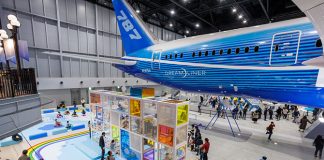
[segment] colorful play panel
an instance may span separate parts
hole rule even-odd
[[[90,94],[90,106],[93,117],[91,121],[92,125],[93,140],[97,143],[102,132],[106,132],[106,142],[107,148],[110,144],[108,143],[113,139],[117,142],[117,146],[116,150],[122,158],[129,160],[146,160],[171,159],[178,160],[186,158],[188,115],[189,106],[187,101],[169,100],[158,100],[147,95],[153,95],[152,90],[135,88],[131,92],[132,97],[124,94],[102,90],[98,91],[93,90]],[[146,95],[142,92],[149,92]],[[146,96],[150,98],[141,98]]]

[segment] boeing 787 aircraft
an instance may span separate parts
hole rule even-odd
[[[160,41],[150,33],[128,3],[123,0],[113,0],[113,3],[126,55],[122,59],[126,61],[125,65],[117,64],[115,66],[123,71],[140,78],[149,80],[163,85],[188,91],[216,94],[244,96],[250,96],[280,102],[296,104],[313,107],[324,107],[324,60],[322,43],[318,34],[311,23],[307,18],[302,18],[281,22],[211,34],[192,37],[166,42]]]

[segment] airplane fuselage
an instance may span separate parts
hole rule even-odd
[[[257,97],[274,101],[298,104],[315,107],[324,107],[324,82],[320,77],[324,77],[324,73],[321,67],[314,65],[307,65],[307,61],[323,56],[323,50],[319,36],[310,22],[304,18],[284,22],[240,29],[231,31],[186,38],[169,42],[158,44],[132,53],[128,53],[123,59],[137,62],[136,65],[130,66],[116,65],[116,67],[124,71],[137,77],[149,80],[159,84],[188,91],[216,94],[248,96]]]

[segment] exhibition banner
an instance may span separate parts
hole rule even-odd
[[[22,40],[18,40],[18,44],[19,50],[18,48],[19,52],[19,56],[27,61],[29,61],[29,59],[30,55],[29,57],[28,45],[27,41]]]

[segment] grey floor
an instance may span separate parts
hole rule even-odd
[[[250,119],[242,120],[238,120],[237,122],[242,132],[239,132],[233,120],[231,122],[235,131],[236,137],[234,138],[228,124],[227,120],[221,118],[217,120],[214,126],[206,130],[202,129],[201,130],[203,138],[210,138],[211,146],[209,154],[209,159],[214,160],[258,160],[263,156],[268,157],[268,160],[311,160],[315,159],[313,156],[314,148],[312,145],[312,140],[303,138],[303,133],[298,131],[298,125],[289,120],[274,121],[276,125],[272,139],[269,143],[267,139],[266,130],[266,126],[268,126],[271,121],[259,120],[256,125]],[[211,117],[207,114],[200,115],[195,112],[190,112],[190,122],[193,123],[205,125],[210,121]],[[189,159],[197,159],[189,150]]]

